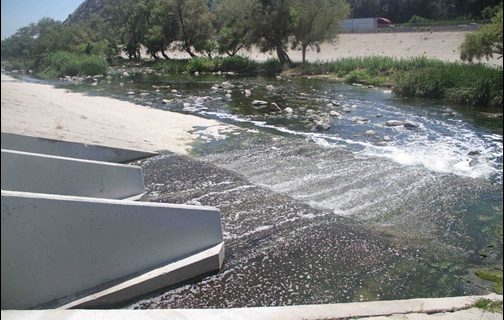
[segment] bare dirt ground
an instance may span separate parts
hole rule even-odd
[[[371,33],[352,33],[340,34],[338,39],[332,43],[322,43],[320,53],[310,49],[307,53],[307,59],[310,62],[321,61],[328,61],[346,57],[383,56],[388,56],[398,58],[403,58],[423,56],[448,61],[460,61],[460,46],[464,40],[464,37],[467,31],[435,31],[433,32],[403,32]],[[276,57],[275,53],[262,53],[255,48],[250,51],[243,51],[238,54],[248,57],[254,60],[261,61]],[[289,50],[289,55],[293,61],[302,61],[301,52],[298,50]],[[175,51],[170,51],[169,56],[173,58],[190,58],[185,52]],[[482,62],[497,66],[502,66],[502,60],[492,59],[491,60]],[[147,57],[146,51],[142,56]]]
[[[195,126],[207,128],[208,134],[212,134],[228,127],[216,121],[189,115],[154,109],[106,97],[93,97],[56,88],[49,85],[21,82],[2,74],[1,79],[1,131],[78,142],[152,151],[167,150],[182,154],[188,153],[191,143],[198,137],[193,131]]]

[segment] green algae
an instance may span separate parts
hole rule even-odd
[[[496,293],[501,294],[503,293],[503,274],[502,270],[490,269],[483,269],[475,271],[476,276],[477,276],[482,279],[488,281],[493,282],[495,283],[494,290]]]

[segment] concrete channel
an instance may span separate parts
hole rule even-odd
[[[218,271],[223,264],[224,248],[220,211],[211,207],[132,201],[146,192],[141,167],[96,160],[122,162],[145,157],[152,154],[134,150],[118,149],[109,150],[105,147],[2,134],[2,146],[14,149],[2,149],[1,234],[1,310],[92,308],[116,305],[154,291]]]
[[[59,140],[2,132],[1,135],[1,148],[34,153],[38,153],[57,156],[81,159],[110,162],[119,163],[124,163],[156,155],[157,153],[153,152],[120,148],[106,146],[86,144],[82,143]]]

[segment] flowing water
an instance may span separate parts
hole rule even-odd
[[[199,136],[190,159],[168,154],[138,162],[144,168],[150,200],[218,206],[221,211],[227,251],[224,269],[219,274],[207,277],[203,281],[164,291],[136,302],[130,308],[177,307],[226,307],[320,303],[457,295],[483,293],[490,285],[474,277],[474,270],[480,268],[502,268],[502,160],[503,147],[502,118],[494,118],[470,108],[443,105],[441,101],[401,98],[381,89],[353,86],[330,81],[304,78],[284,79],[222,75],[187,75],[169,76],[156,73],[117,70],[112,76],[96,81],[89,79],[77,83],[63,82],[57,85],[92,94],[107,95],[157,108],[221,120],[237,127],[215,133],[202,128],[193,129]],[[282,109],[292,107],[292,113],[281,112],[270,106],[252,106],[253,99],[276,103]],[[413,125],[387,126],[389,120],[405,121]],[[325,127],[314,128],[317,121],[324,123]]]

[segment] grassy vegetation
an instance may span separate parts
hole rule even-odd
[[[303,74],[334,74],[348,82],[355,82],[374,85],[391,86],[397,94],[404,96],[413,96],[445,99],[452,102],[469,105],[498,107],[502,105],[503,89],[503,73],[502,68],[494,68],[481,64],[467,64],[452,62],[445,62],[438,60],[421,57],[405,59],[399,59],[388,57],[372,56],[374,57],[343,58],[329,63],[319,63],[305,64],[301,66]]]
[[[275,75],[279,73],[283,70],[283,65],[276,59],[270,59],[263,63],[256,62],[244,57],[238,56],[233,56],[229,57],[217,57],[215,58],[199,57],[191,59],[171,60],[160,60],[153,63],[152,68],[156,70],[169,73],[194,72],[215,72],[219,71],[224,72],[234,72],[242,74],[256,74]]]
[[[87,55],[61,51],[50,54],[44,59],[43,65],[46,67],[41,71],[40,75],[44,77],[51,78],[64,76],[93,75],[106,74],[108,67],[107,61],[101,57],[93,55]]]
[[[494,301],[489,299],[485,299],[483,298],[476,301],[473,306],[479,309],[481,309],[488,312],[497,313],[502,313],[503,311],[503,302],[501,301]]]

